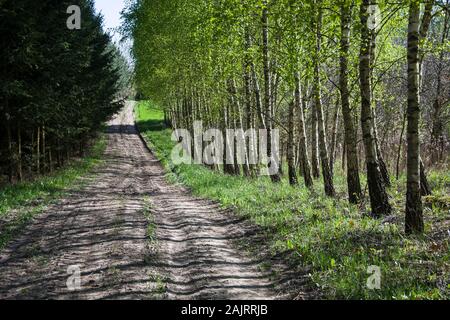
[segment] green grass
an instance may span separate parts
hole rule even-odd
[[[41,177],[33,181],[10,185],[0,189],[0,230],[0,249],[4,248],[7,243],[36,215],[40,213],[48,204],[62,196],[68,187],[72,187],[77,178],[87,173],[96,165],[100,162],[104,151],[106,147],[106,141],[103,135],[94,144],[86,157],[73,161],[68,165],[60,169],[49,175]]]
[[[152,204],[149,198],[148,197],[144,197],[144,204],[143,213],[146,219],[148,224],[147,225],[146,236],[150,245],[153,246],[156,244],[156,225],[154,221],[154,217],[151,210],[152,210]]]
[[[360,208],[348,204],[346,200],[328,198],[323,194],[321,181],[315,181],[315,190],[311,192],[303,186],[291,187],[284,177],[282,184],[274,184],[267,178],[250,179],[225,175],[219,172],[214,172],[200,165],[173,165],[170,160],[170,154],[174,144],[171,140],[171,130],[163,126],[163,112],[150,102],[140,102],[137,107],[138,126],[158,158],[162,161],[168,172],[169,180],[183,183],[197,195],[219,201],[223,206],[231,208],[238,214],[246,217],[264,229],[269,243],[274,252],[293,251],[292,262],[311,267],[311,278],[325,298],[354,299],[448,299],[450,290],[449,251],[448,243],[449,208],[445,198],[450,188],[449,172],[434,172],[429,175],[430,182],[434,189],[434,196],[445,203],[440,205],[431,204],[425,207],[426,225],[426,235],[419,237],[406,237],[403,232],[404,176],[389,189],[395,211],[389,222],[373,219],[364,214],[367,209],[364,205]],[[381,289],[371,291],[366,285],[368,277],[367,268],[372,265],[380,266],[381,272]],[[337,163],[335,182],[338,194],[344,195],[346,191],[344,174]]]

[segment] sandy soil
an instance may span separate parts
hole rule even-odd
[[[249,254],[240,244],[258,239],[258,232],[249,223],[222,209],[215,203],[193,197],[186,189],[166,182],[163,168],[157,160],[146,148],[135,129],[133,115],[133,105],[130,101],[123,111],[110,122],[105,162],[88,177],[84,177],[86,184],[79,190],[74,190],[33,220],[26,228],[0,255],[0,299],[268,299],[305,297],[303,290],[308,276],[294,272],[278,261],[266,261],[263,255]],[[73,277],[70,271],[78,267],[81,273],[79,288],[68,289],[67,284]]]

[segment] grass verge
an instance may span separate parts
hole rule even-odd
[[[16,184],[8,186],[0,190],[0,250],[36,215],[42,212],[43,209],[53,201],[61,197],[68,187],[72,187],[77,178],[86,174],[96,165],[102,161],[101,159],[106,147],[106,140],[104,135],[101,135],[94,144],[86,157],[73,161],[68,165],[47,176],[41,177],[33,181]]]
[[[336,164],[335,183],[339,195],[335,200],[324,196],[321,181],[315,181],[315,191],[310,191],[303,186],[291,187],[285,177],[281,184],[274,184],[267,178],[250,179],[222,174],[198,165],[174,165],[169,159],[174,144],[171,140],[171,130],[164,126],[163,112],[150,102],[140,102],[136,108],[137,123],[140,131],[146,138],[155,154],[167,169],[169,180],[183,183],[197,195],[218,201],[224,206],[231,208],[238,214],[246,217],[264,229],[273,252],[292,251],[293,262],[312,267],[311,278],[326,298],[337,299],[446,299],[450,298],[449,237],[449,202],[450,172],[431,172],[429,178],[435,194],[425,202],[426,235],[419,237],[406,237],[403,232],[405,177],[395,181],[389,191],[394,209],[394,214],[384,219],[372,219],[365,214],[367,203],[359,207],[348,204],[344,197],[346,190],[345,175]],[[376,266],[381,272],[380,289],[369,289],[367,283],[374,279],[372,266]]]

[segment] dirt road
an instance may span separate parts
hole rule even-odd
[[[48,208],[31,223],[0,255],[0,298],[8,299],[177,299],[271,299],[291,297],[292,292],[287,295],[280,295],[279,283],[289,284],[291,280],[278,282],[265,267],[265,261],[247,254],[235,244],[254,232],[247,223],[224,211],[213,203],[193,197],[182,187],[169,184],[165,181],[163,168],[141,141],[134,127],[133,104],[129,102],[125,109],[110,123],[104,164],[100,166],[88,177],[85,186],[71,192],[63,199]],[[80,273],[80,287],[77,283],[78,269]]]

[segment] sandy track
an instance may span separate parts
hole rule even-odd
[[[245,253],[236,245],[240,240],[251,238],[255,231],[247,223],[226,212],[213,203],[192,197],[183,187],[168,184],[164,178],[164,171],[157,159],[148,151],[135,130],[132,110],[134,104],[128,103],[126,107],[110,124],[106,154],[106,162],[91,175],[82,189],[74,191],[33,220],[19,237],[13,241],[0,255],[0,299],[144,299],[267,299],[286,298],[292,295],[279,295],[288,287],[302,285],[303,279],[276,281],[271,278],[271,273],[263,268],[264,261]],[[69,266],[79,266],[81,273],[81,289],[69,291],[66,284]],[[153,232],[152,240],[146,235]],[[151,213],[149,221],[146,211]]]

